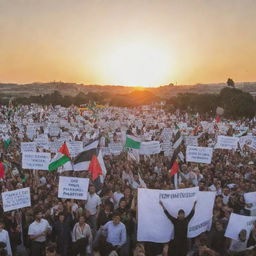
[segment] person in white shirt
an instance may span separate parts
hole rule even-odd
[[[51,231],[52,229],[47,220],[43,219],[42,217],[42,213],[39,209],[39,211],[35,211],[35,221],[29,225],[28,234],[32,242],[31,245],[31,256],[43,256],[45,252],[45,244],[47,236]]]
[[[109,255],[112,251],[116,251],[122,255],[122,248],[124,244],[125,244],[127,240],[126,229],[125,225],[120,221],[121,219],[119,213],[114,213],[112,221],[107,222],[103,227],[101,227],[106,233],[106,241],[101,244],[100,249],[100,254],[103,255]]]
[[[72,234],[72,240],[74,244],[74,255],[80,254],[78,255],[82,256],[87,254],[85,253],[91,253],[92,239],[92,235],[90,226],[85,222],[85,218],[84,216],[80,216],[79,218],[79,222],[75,224]]]
[[[227,187],[226,186],[223,190],[222,197],[223,195],[223,204],[226,205],[228,204],[230,196],[230,189]]]
[[[114,209],[117,209],[119,205],[119,202],[122,197],[124,197],[124,194],[122,193],[119,185],[116,185],[115,187],[115,191],[113,195],[114,203]]]
[[[133,175],[131,171],[127,168],[122,172],[122,180],[128,182],[129,185],[131,185],[133,181]]]
[[[85,204],[85,208],[88,218],[88,223],[90,226],[92,231],[93,237],[95,236],[97,223],[96,223],[100,209],[101,201],[100,197],[96,194],[96,190],[94,185],[90,183],[89,187],[89,191],[86,203]]]
[[[134,179],[132,183],[132,188],[134,189],[141,188],[142,187],[142,183],[141,185],[139,177],[136,173],[134,176]]]
[[[4,223],[1,219],[0,222],[0,242],[3,242],[5,245],[5,249],[7,253],[8,256],[12,256],[12,252],[10,242],[8,231],[7,232],[4,228]]]

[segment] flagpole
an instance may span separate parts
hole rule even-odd
[[[175,189],[178,189],[178,176],[177,172],[174,176],[174,183]]]

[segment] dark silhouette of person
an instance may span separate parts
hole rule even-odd
[[[194,215],[196,203],[196,200],[193,207],[190,213],[187,217],[185,217],[185,213],[183,209],[178,210],[178,217],[176,218],[171,215],[170,214],[164,206],[162,201],[158,202],[162,207],[167,217],[172,223],[174,226],[174,238],[169,244],[169,248],[168,255],[175,256],[186,256],[186,255],[188,251],[188,241],[187,237],[188,225],[190,221]]]

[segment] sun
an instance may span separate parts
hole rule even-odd
[[[161,47],[157,47],[156,45],[151,45],[146,43],[136,43],[124,44],[112,50],[107,59],[105,65],[106,69],[105,71],[107,75],[109,80],[114,81],[115,84],[130,86],[140,86],[145,87],[158,86],[164,84],[166,81],[171,69],[171,64],[169,56],[165,50]]]

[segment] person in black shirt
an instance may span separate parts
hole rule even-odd
[[[162,201],[159,202],[163,209],[165,214],[172,223],[174,226],[174,238],[169,245],[169,250],[168,255],[177,256],[186,256],[186,255],[188,251],[188,244],[187,235],[188,225],[190,221],[194,215],[196,203],[196,200],[193,207],[190,213],[187,217],[185,217],[185,213],[183,209],[180,209],[178,213],[178,217],[176,218],[170,215],[170,214],[164,206]]]

